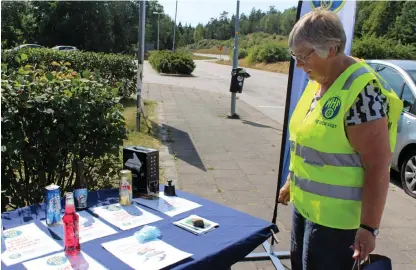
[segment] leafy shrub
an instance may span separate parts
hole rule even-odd
[[[192,58],[192,54],[181,51],[177,51],[173,52],[164,50],[166,51],[156,51],[152,53],[149,57],[149,61],[151,65],[154,69],[160,73],[179,74],[191,74],[196,66]]]
[[[238,59],[243,59],[247,57],[248,55],[248,53],[246,49],[239,49],[238,54]],[[232,49],[229,55],[230,59],[232,60],[234,56],[234,50]]]
[[[136,91],[136,71],[137,67],[134,61],[135,57],[128,55],[75,51],[77,52],[68,52],[49,49],[23,49],[25,50],[13,51],[2,51],[2,63],[6,63],[10,68],[17,69],[21,65],[15,59],[23,52],[27,57],[27,59],[22,60],[22,64],[29,64],[33,66],[44,66],[43,70],[50,71],[56,68],[51,64],[54,62],[69,62],[73,70],[80,72],[88,70],[100,72],[100,76],[107,79],[113,86],[117,82],[121,83],[119,96],[128,97]]]
[[[2,188],[2,199],[11,198],[9,207],[15,208],[42,202],[45,186],[54,183],[61,187],[62,195],[64,191],[72,191],[74,176],[72,169],[72,161],[78,157],[85,162],[85,174],[89,182],[89,189],[106,188],[111,187],[111,181],[116,176],[119,166],[120,147],[126,138],[125,123],[122,113],[122,106],[119,102],[118,89],[109,87],[107,80],[100,77],[98,73],[92,73],[85,71],[81,74],[65,66],[54,63],[55,71],[48,71],[36,66],[27,65],[14,69],[2,64],[1,83],[1,108],[2,142],[1,153],[2,159],[1,166]],[[17,62],[22,62],[27,56],[23,55]]]
[[[353,41],[352,54],[357,57],[367,59],[410,59],[416,60],[416,46],[408,45],[404,45],[392,40],[380,37],[371,36],[367,36],[360,39],[356,39]]]
[[[266,42],[256,46],[250,49],[248,55],[248,59],[249,63],[258,63],[262,62],[267,63],[273,63],[281,61],[287,61],[290,59],[290,55],[287,46],[278,43],[270,42]]]

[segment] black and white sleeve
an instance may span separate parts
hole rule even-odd
[[[357,97],[355,102],[348,111],[346,115],[345,122],[346,126],[352,126],[382,118],[388,116],[388,101],[386,97],[382,94],[381,90],[378,86],[376,81],[370,81]]]

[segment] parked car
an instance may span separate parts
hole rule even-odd
[[[367,60],[366,62],[391,86],[404,103],[404,109],[398,127],[397,141],[395,150],[393,154],[392,163],[392,168],[400,173],[401,182],[406,193],[416,199],[416,61],[408,60]]]
[[[76,51],[77,49],[76,47],[72,46],[54,46],[56,47],[51,48],[55,50],[66,51]]]
[[[20,45],[12,49],[13,50],[19,50],[25,48],[43,48],[45,47],[37,44],[23,44],[21,45]]]

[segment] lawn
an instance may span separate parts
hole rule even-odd
[[[288,74],[290,62],[289,61],[273,63],[268,64],[264,63],[251,63],[253,64],[248,63],[247,59],[245,58],[243,59],[239,59],[238,66],[241,67],[251,68],[256,69],[273,72]],[[226,65],[228,65],[232,66],[232,61],[230,60],[219,60],[215,63]]]
[[[144,100],[144,109],[147,115],[148,120],[146,124],[145,118],[141,115],[140,122],[140,131],[136,131],[136,99],[131,98],[129,99],[125,99],[120,102],[124,105],[124,110],[123,114],[125,118],[127,133],[128,131],[128,139],[124,141],[124,147],[129,146],[140,146],[160,150],[161,143],[157,136],[158,131],[156,121],[157,123],[157,116],[155,110],[157,106],[157,102],[149,100]],[[166,183],[164,169],[160,167],[159,175],[160,179],[160,183]]]
[[[215,47],[216,48],[204,49],[200,49],[193,52],[196,53],[211,54],[220,55],[228,55],[228,52],[223,51],[225,50],[220,51],[219,49]]]
[[[192,59],[195,60],[214,60],[218,58],[213,57],[209,57],[196,55],[192,54]]]

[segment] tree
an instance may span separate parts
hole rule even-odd
[[[403,43],[408,44],[416,44],[416,2],[412,1],[406,1],[402,8],[401,15],[397,17],[394,28],[397,34],[397,38]]]
[[[198,24],[195,29],[194,32],[193,37],[195,42],[199,42],[200,40],[204,39],[204,32],[205,34],[204,26],[202,24]]]

